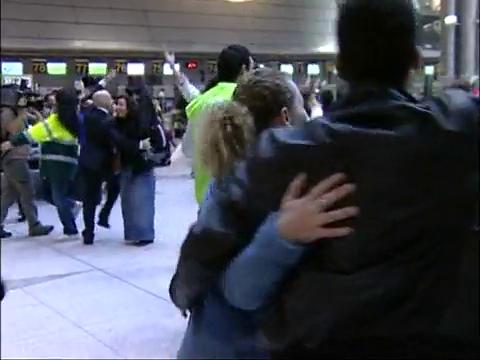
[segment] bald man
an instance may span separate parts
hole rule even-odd
[[[94,241],[95,216],[96,208],[101,200],[101,190],[103,182],[106,181],[111,177],[113,169],[114,149],[117,148],[132,153],[139,151],[139,143],[128,140],[120,133],[117,130],[111,113],[113,102],[112,98],[109,92],[105,90],[100,90],[92,95],[93,107],[83,114],[83,125],[80,134],[81,149],[79,160],[80,171],[82,182],[83,213],[85,225],[85,230],[82,232],[84,244],[88,245],[92,245]]]

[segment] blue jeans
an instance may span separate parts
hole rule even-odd
[[[152,170],[144,172],[140,174],[134,174],[129,170],[123,170],[121,177],[121,203],[124,226],[125,241],[155,240],[154,222],[155,212],[155,178]]]
[[[47,177],[44,181],[44,189],[45,193],[44,196],[46,200],[57,208],[59,218],[64,228],[64,234],[69,235],[75,235],[79,233],[75,222],[75,218],[73,214],[73,210],[76,202],[70,197],[72,190],[72,181],[67,178],[63,178],[56,176],[54,177]]]

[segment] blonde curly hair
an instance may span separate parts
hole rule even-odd
[[[232,171],[235,162],[244,158],[248,145],[252,142],[255,137],[255,126],[251,115],[248,109],[244,106],[234,101],[226,101],[212,104],[206,111],[201,122],[200,130],[197,139],[199,158],[202,164],[214,178],[223,177]]]

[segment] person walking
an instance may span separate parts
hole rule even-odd
[[[113,163],[105,180],[106,199],[99,213],[98,220],[97,224],[104,228],[110,229],[110,224],[109,219],[114,206],[120,194],[121,188],[120,186],[121,182],[121,174],[120,161],[119,154],[117,148],[114,148]]]
[[[78,99],[75,89],[61,89],[56,94],[56,112],[52,113],[45,121],[38,123],[24,132],[18,134],[2,144],[2,151],[34,142],[41,144],[41,156],[40,175],[46,180],[51,190],[52,202],[56,206],[59,218],[63,226],[63,234],[68,237],[78,235],[78,230],[75,222],[76,214],[79,209],[76,203],[70,196],[74,179],[77,171],[78,157],[78,145],[77,140],[79,125],[77,110],[78,106]]]
[[[85,229],[82,233],[84,245],[92,245],[94,241],[94,234],[96,209],[101,201],[102,183],[113,179],[114,170],[115,148],[121,148],[124,152],[133,154],[139,151],[139,142],[126,139],[116,128],[111,114],[113,103],[111,95],[105,89],[93,93],[92,99],[94,107],[84,114],[82,128],[82,143],[79,161],[79,168],[82,185],[83,213]],[[108,218],[119,191],[111,188],[107,199],[107,203],[102,209],[99,220],[100,226],[109,227]],[[116,185],[111,182],[110,185]]]
[[[121,202],[124,225],[125,242],[137,246],[144,246],[153,243],[155,236],[154,220],[155,216],[155,178],[153,170],[155,165],[162,163],[161,153],[168,141],[161,130],[153,106],[151,99],[146,93],[146,89],[142,88],[136,90],[136,94],[130,97],[122,96],[117,99],[115,109],[116,115],[116,123],[119,130],[126,138],[140,145],[140,152],[129,152],[119,149],[122,169],[121,176]],[[155,158],[160,155],[159,159]]]
[[[9,208],[18,200],[28,222],[29,230],[29,236],[42,236],[47,235],[52,231],[54,227],[49,225],[42,225],[38,219],[38,211],[34,201],[35,196],[33,183],[28,164],[28,159],[30,152],[30,146],[27,144],[11,149],[2,154],[1,159],[2,163],[3,175],[1,186],[0,234],[0,238],[10,237],[12,234],[4,230],[3,225],[8,213]],[[23,130],[23,121],[17,117],[13,109],[5,107],[1,109],[1,124],[2,138],[5,139],[12,137]]]

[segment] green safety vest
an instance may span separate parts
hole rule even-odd
[[[231,99],[237,85],[236,83],[221,82],[213,88],[197,97],[187,106],[186,111],[188,121],[193,121],[192,126],[194,143],[198,127],[198,120],[203,112],[208,106],[220,101],[226,101]],[[199,160],[197,146],[195,146],[194,162],[195,180],[195,194],[197,202],[201,204],[205,197],[211,177],[207,170],[203,166]]]
[[[60,121],[57,114],[53,113],[44,121],[38,123],[24,132],[17,135],[11,140],[14,145],[20,145],[28,143],[39,143],[41,151],[40,158],[40,171],[43,176],[55,176],[73,178],[78,162],[78,152],[79,150],[77,138],[69,132]]]

